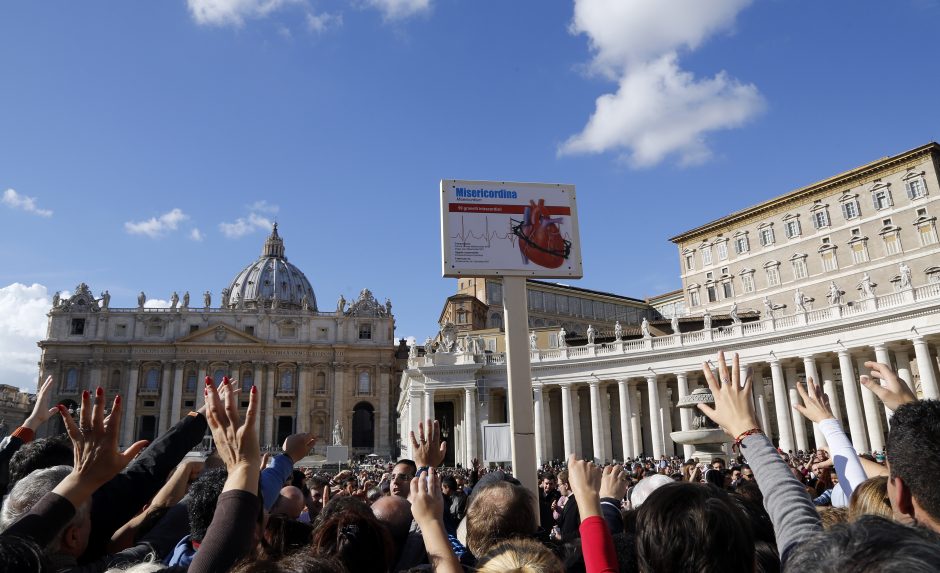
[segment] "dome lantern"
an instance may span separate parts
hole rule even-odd
[[[238,309],[250,309],[267,308],[289,310],[304,310],[317,311],[316,298],[311,284],[302,271],[287,261],[283,239],[279,235],[276,222],[270,234],[265,241],[261,256],[238,273],[229,285],[228,307]]]

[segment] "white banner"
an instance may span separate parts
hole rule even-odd
[[[578,227],[575,190],[574,185],[480,181],[441,180],[441,208],[443,277],[510,275],[532,277],[560,277],[579,278],[583,276]]]
[[[485,424],[483,427],[483,449],[484,453],[483,462],[488,463],[492,462],[496,463],[512,461],[511,448],[511,436],[509,424]]]

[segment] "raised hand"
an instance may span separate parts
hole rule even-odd
[[[446,441],[441,443],[440,436],[440,426],[437,420],[427,420],[428,433],[425,437],[425,425],[419,422],[418,430],[420,438],[416,440],[414,431],[410,431],[410,435],[415,461],[418,467],[437,467],[443,462],[446,452]]]
[[[296,463],[305,457],[316,443],[317,437],[310,433],[299,433],[288,436],[285,440],[282,446],[283,451]]]
[[[797,383],[797,390],[804,404],[793,404],[793,408],[800,412],[806,418],[817,424],[823,420],[835,417],[831,408],[829,398],[823,391],[821,387],[817,385],[812,377],[808,377],[805,385],[801,383]]]
[[[911,402],[916,401],[916,397],[904,381],[900,379],[894,371],[886,364],[870,361],[866,361],[863,366],[870,369],[872,377],[883,381],[883,385],[870,377],[865,375],[860,376],[860,383],[875,394],[884,404],[888,408],[893,411],[902,405]]]
[[[50,398],[52,394],[53,378],[50,374],[45,380],[38,390],[34,407],[29,417],[24,421],[23,426],[35,431],[53,415],[59,410],[54,406],[50,407]]]
[[[601,498],[613,498],[622,501],[629,487],[629,482],[627,478],[627,474],[621,465],[606,466],[603,471],[599,494]]]
[[[600,516],[600,496],[599,492],[603,479],[602,470],[593,463],[577,459],[575,455],[571,454],[568,460],[568,468],[569,483],[577,501],[580,515],[582,521],[589,516]]]
[[[443,520],[444,504],[440,476],[433,467],[427,474],[422,473],[411,480],[411,495],[409,499],[412,505],[412,513],[414,518],[419,524],[431,522],[438,520]]]
[[[104,416],[104,406],[105,398],[103,390],[99,387],[96,391],[93,408],[89,392],[83,391],[79,425],[76,423],[63,404],[57,407],[73,445],[73,457],[74,461],[72,473],[56,487],[54,491],[66,498],[78,507],[102,485],[109,481],[129,464],[149,442],[144,440],[134,443],[123,452],[118,451],[118,443],[122,410],[121,396],[115,396],[110,415]]]
[[[716,379],[708,363],[702,363],[703,373],[714,397],[715,403],[714,407],[704,404],[696,405],[701,411],[724,430],[728,435],[734,439],[751,429],[758,428],[753,403],[751,399],[751,375],[750,370],[742,387],[740,383],[740,377],[739,356],[736,352],[733,357],[732,369],[730,373],[723,352],[719,352],[717,358],[719,369],[719,380]]]
[[[207,421],[212,434],[218,455],[224,462],[230,474],[235,470],[241,469],[256,476],[259,472],[261,456],[255,422],[258,407],[257,392],[254,386],[250,393],[249,404],[244,422],[240,420],[236,398],[236,393],[230,391],[227,377],[222,382],[222,390],[218,391],[210,379],[206,383],[205,395]],[[256,491],[257,477],[254,486]]]

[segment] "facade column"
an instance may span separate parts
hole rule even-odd
[[[878,408],[879,399],[868,388],[862,387],[860,389],[871,451],[884,451],[884,437],[881,424],[881,415]],[[864,364],[866,360],[863,356],[857,359],[857,365],[858,375],[870,375],[870,372],[865,368]]]
[[[345,387],[345,373],[346,363],[333,363],[334,373],[334,382],[332,391],[333,393],[332,420],[328,427],[331,432],[336,423],[339,422],[345,427],[345,416],[344,399],[346,394]],[[411,429],[417,430],[417,425]]]
[[[882,363],[892,367],[892,364],[890,354],[886,346],[882,344],[873,346],[876,357],[876,362]],[[887,406],[883,406],[885,414],[885,418],[888,425],[886,429],[890,428],[893,412]],[[879,380],[875,379],[876,383]]]
[[[205,388],[205,379],[208,374],[208,362],[199,362],[199,368],[195,391],[195,405],[193,409],[194,411],[200,409],[205,402],[205,396],[204,392]]]
[[[170,425],[176,424],[181,418],[182,388],[185,369],[185,362],[179,361],[173,363],[175,369],[173,381],[172,394],[172,398],[170,410]]]
[[[916,396],[916,391],[914,387],[912,374],[911,371],[911,361],[907,350],[897,350],[895,353],[895,360],[897,367],[897,374],[907,385]]]
[[[624,459],[636,457],[633,446],[632,411],[632,401],[631,391],[627,379],[618,379],[618,388],[620,407],[621,442]]]
[[[859,385],[854,370],[850,353],[846,350],[839,350],[838,355],[841,380],[845,398],[847,420],[850,434],[854,449],[858,452],[868,452],[869,450],[863,414],[859,396]]]
[[[169,427],[170,419],[170,409],[169,411],[171,393],[172,373],[171,371],[173,363],[169,362],[162,362],[162,382],[160,390],[160,409],[158,429],[158,435],[165,433]]]
[[[574,440],[572,424],[572,419],[573,415],[572,408],[571,385],[567,383],[560,384],[562,403],[562,422],[564,451],[563,459],[567,459],[570,454],[575,453],[574,446]]]
[[[773,359],[770,363],[773,394],[774,398],[778,430],[778,447],[785,452],[795,451],[792,424],[790,416],[791,412],[788,399],[783,371],[779,360]]]
[[[138,386],[140,363],[136,361],[130,363],[130,367],[128,387],[124,401],[124,417],[122,423],[122,446],[126,447],[135,442],[136,430],[136,413]]]
[[[93,397],[98,387],[102,387],[102,372],[103,362],[100,360],[92,360],[89,363],[90,367],[89,391]]]
[[[812,378],[817,384],[821,383],[816,367],[814,356],[805,356],[803,359],[805,376],[807,379]],[[817,423],[812,424],[814,439],[814,447],[817,449],[828,446],[823,434]],[[807,383],[807,392],[808,390],[808,381]]]
[[[936,399],[940,398],[940,388],[938,388],[938,381],[936,372],[931,358],[930,351],[927,341],[922,336],[917,336],[912,339],[920,378],[920,383],[923,396],[924,399]]]
[[[791,420],[797,449],[805,452],[809,449],[804,419],[798,411],[791,407],[790,412]],[[800,398],[797,390],[798,374],[796,366],[786,366],[785,373],[790,405],[799,403]]]
[[[275,375],[276,365],[268,363],[266,370],[266,375],[264,387],[265,404],[264,405],[264,428],[262,444],[275,448],[279,445],[274,443],[276,437],[274,434],[274,404],[275,384],[276,384]]]
[[[378,378],[380,385],[378,395],[379,399],[377,425],[377,452],[381,455],[390,453],[389,432],[390,392],[390,378],[389,367],[387,364],[382,366],[381,372]]]
[[[533,385],[534,417],[535,448],[536,454],[536,465],[541,466],[544,461],[544,446],[543,441],[544,437],[543,412],[543,390],[542,386]]]
[[[478,457],[477,450],[477,432],[478,422],[476,414],[476,392],[474,387],[466,387],[464,390],[465,406],[464,410],[465,414],[466,436],[466,454],[465,467],[472,467],[472,460]],[[402,439],[406,438],[403,432]]]
[[[602,433],[603,424],[602,419],[603,412],[600,393],[600,382],[597,380],[589,381],[591,413],[592,439],[592,445],[594,461],[599,464],[604,462],[607,456],[604,450],[604,441]]]
[[[261,421],[263,417],[263,409],[260,407],[264,404],[260,402],[266,387],[263,378],[263,365],[259,362],[255,362],[254,365],[252,381],[256,388],[256,400],[259,400],[257,411],[258,410],[259,414],[256,418],[256,432],[260,439],[261,436]],[[198,391],[198,382],[197,384],[197,393]],[[265,445],[261,442],[262,447]]]
[[[554,452],[552,435],[553,431],[551,405],[551,396],[548,392],[548,389],[543,387],[543,409],[542,407],[543,417],[542,429],[543,435],[543,455],[546,460],[552,460],[556,457]]]
[[[632,432],[634,457],[638,457],[643,451],[643,437],[642,435],[643,427],[641,401],[641,393],[638,388],[630,389],[628,384],[628,393],[632,399],[630,403],[631,431]]]
[[[689,395],[688,380],[688,375],[684,371],[676,374],[677,381],[678,397],[679,401]],[[682,431],[687,431],[691,430],[692,422],[692,411],[688,408],[680,408],[680,427]],[[691,459],[694,452],[694,446],[687,444],[683,444],[683,461]]]
[[[841,400],[838,393],[838,388],[835,382],[832,360],[825,359],[820,362],[820,372],[822,379],[823,389],[830,401],[830,405],[837,420],[844,425],[841,407]]]
[[[660,415],[659,390],[657,379],[655,375],[646,376],[650,413],[650,422],[652,449],[652,457],[657,460],[663,455],[662,440],[662,429]]]
[[[424,416],[423,421],[431,420],[435,420],[434,398],[435,390],[425,387],[424,394]],[[431,431],[427,428],[424,428],[426,432]]]
[[[304,433],[309,432],[309,417],[310,419],[308,399],[310,392],[310,388],[309,377],[311,373],[309,365],[301,363],[298,366],[298,379],[296,400],[295,429],[296,433]]]

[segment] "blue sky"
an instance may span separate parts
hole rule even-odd
[[[738,209],[863,163],[939,139],[935,95],[939,90],[934,38],[940,15],[940,1],[623,0],[529,1],[385,0],[171,0],[149,3],[77,2],[8,2],[0,5],[0,339],[0,378],[21,387],[35,387],[36,339],[42,338],[50,294],[86,281],[96,293],[109,288],[116,306],[133,305],[138,291],[166,300],[173,290],[216,293],[259,252],[270,220],[278,219],[289,259],[306,272],[324,309],[366,287],[394,302],[398,336],[432,336],[443,299],[455,290],[454,280],[440,278],[438,183],[441,177],[574,183],[578,191],[585,275],[578,285],[642,298],[678,288],[678,256],[668,237]]]

